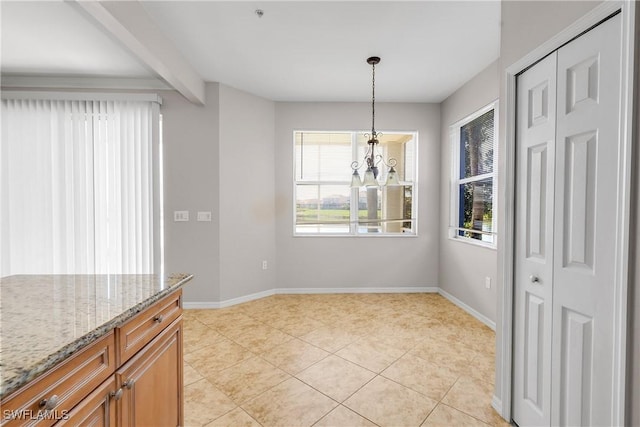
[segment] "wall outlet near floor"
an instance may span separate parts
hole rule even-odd
[[[174,222],[188,222],[189,220],[189,211],[174,211]]]
[[[489,277],[485,277],[485,287],[486,289],[490,289],[491,287],[491,278]]]
[[[262,268],[263,270],[267,270],[268,268],[268,262],[265,260],[263,260],[262,263]]]

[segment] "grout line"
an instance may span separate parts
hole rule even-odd
[[[363,415],[359,413],[355,410],[349,407],[342,404],[340,406],[344,407],[345,409],[350,411],[363,418],[370,422],[376,426],[380,427],[380,424],[375,423],[374,421]]]
[[[228,334],[234,331],[229,329],[226,333],[222,332],[210,325],[203,322],[195,315],[188,321],[193,322],[197,322],[212,330],[218,334],[221,338],[241,347],[252,355],[250,358],[239,361],[217,372],[234,368],[241,363],[256,357],[286,374],[285,378],[254,396],[251,397],[243,402],[243,405],[255,399],[283,383],[293,378],[337,403],[337,405],[313,423],[315,425],[338,407],[341,406],[347,410],[351,411],[368,420],[368,418],[343,404],[367,385],[379,377],[383,378],[415,392],[437,403],[427,415],[427,416],[422,422],[426,420],[440,404],[450,407],[474,418],[486,424],[486,422],[473,415],[442,402],[445,397],[449,394],[451,390],[464,374],[460,374],[457,369],[453,371],[457,376],[456,380],[452,384],[439,400],[432,398],[421,392],[383,375],[384,372],[394,365],[402,358],[409,354],[418,346],[427,339],[427,336],[421,337],[419,335],[409,334],[407,340],[412,341],[412,346],[397,357],[389,357],[394,360],[378,372],[373,371],[357,362],[349,360],[337,354],[337,353],[353,344],[369,337],[376,337],[375,330],[368,328],[362,328],[355,333],[349,332],[348,335],[354,339],[332,351],[329,351],[301,337],[311,333],[323,327],[327,327],[333,329],[339,328],[339,326],[331,323],[325,323],[327,317],[332,315],[331,304],[335,301],[332,297],[327,304],[322,304],[322,314],[318,315],[314,314],[309,315],[309,311],[313,308],[303,303],[305,296],[295,296],[295,298],[287,298],[290,296],[280,295],[276,295],[265,298],[289,302],[285,307],[278,307],[277,303],[261,306],[258,312],[263,313],[270,311],[284,310],[284,314],[296,317],[300,315],[320,324],[318,327],[300,336],[290,334],[282,329],[272,326],[262,320],[264,318],[257,312],[251,312],[250,307],[256,301],[250,301],[245,303],[239,304],[239,313],[259,323],[267,326],[287,335],[290,339],[257,353],[247,346],[242,344],[231,338]],[[326,359],[330,355],[334,355],[347,362],[373,373],[373,377],[359,387],[340,402],[299,378],[298,375]],[[391,299],[395,304],[382,304],[383,298],[367,299],[361,300],[358,298],[354,298],[344,303],[353,307],[347,312],[357,317],[374,318],[378,318],[383,319],[390,315],[394,320],[399,314],[406,313],[406,308],[402,308],[402,301],[409,301],[410,309],[411,314],[433,320],[436,325],[446,325],[443,321],[426,314],[433,312],[439,312],[438,307],[430,304],[426,304],[427,301],[434,301],[434,297],[452,307],[459,308],[439,295],[432,297],[430,294],[428,299],[421,298],[419,300],[400,294],[393,294],[399,297]],[[300,370],[294,374],[276,365],[263,357],[263,355],[295,339],[327,353],[324,356],[310,365]],[[368,307],[379,309],[382,307],[388,308],[391,310],[379,316],[369,312],[370,311]],[[451,369],[436,362],[422,357],[416,354],[412,355],[440,367],[451,371]],[[205,379],[210,382],[203,374],[187,361],[184,362],[190,366],[202,377],[199,381]],[[475,351],[473,347],[470,347],[474,354],[471,363],[479,357],[483,353]],[[455,341],[467,346],[466,341],[458,336],[454,336]],[[208,347],[212,347],[215,343],[190,351],[192,352],[201,350]],[[237,405],[240,409],[253,419],[255,420],[241,405]],[[487,381],[469,375],[465,375],[473,379],[487,383]],[[420,304],[425,303],[426,312],[421,312]],[[386,357],[391,355],[373,350],[375,353]],[[461,329],[465,326],[451,325],[456,329]],[[339,311],[345,311],[340,307],[335,308]],[[384,345],[384,339],[380,342]],[[316,298],[311,299],[314,303]],[[243,335],[239,334],[236,338]],[[412,332],[414,330],[409,327]],[[397,326],[401,328],[404,326]]]
[[[489,426],[493,425],[491,424],[493,423],[486,422],[485,420],[481,419],[476,416],[472,414],[470,414],[452,405],[441,402],[442,405],[453,409],[466,415],[471,417],[480,422]]]
[[[440,402],[437,402],[434,406],[429,412],[427,415],[422,421],[419,425],[420,426],[422,426],[426,421],[429,417],[435,410],[440,404]]]
[[[440,400],[440,402],[441,402],[445,403],[443,401],[448,394],[453,388],[458,381],[459,381],[462,376],[463,375],[458,374],[458,377],[454,382],[449,388],[445,394],[444,394]]]

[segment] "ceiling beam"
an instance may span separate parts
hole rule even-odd
[[[202,105],[205,103],[205,84],[202,78],[152,20],[138,1],[111,1],[105,2],[73,0],[67,0],[94,19],[108,34],[117,40],[146,66],[191,102]]]

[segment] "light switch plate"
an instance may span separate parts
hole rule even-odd
[[[189,211],[174,211],[174,222],[188,222],[189,220]]]
[[[197,221],[204,221],[209,222],[212,220],[211,217],[211,212],[209,211],[198,211],[197,214]]]

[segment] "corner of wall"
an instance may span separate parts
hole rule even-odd
[[[499,58],[489,65],[441,103],[441,157],[440,192],[439,269],[439,284],[444,293],[453,297],[488,319],[495,324],[497,299],[496,289],[497,271],[497,256],[495,250],[455,241],[449,238],[451,179],[451,144],[449,130],[451,125],[499,98]],[[485,289],[485,280],[488,276],[492,284],[490,289]]]

